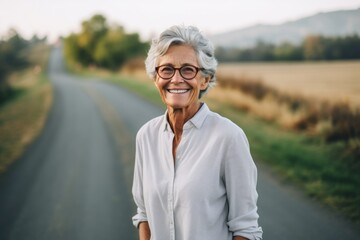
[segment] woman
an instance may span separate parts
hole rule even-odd
[[[262,231],[258,224],[256,183],[257,179],[257,170],[250,154],[247,138],[241,129],[229,120],[211,111],[200,99],[216,82],[215,73],[217,64],[212,46],[196,27],[173,26],[162,33],[152,44],[145,63],[147,72],[154,81],[167,110],[164,115],[151,120],[138,131],[136,142],[136,157],[133,187],[133,194],[137,209],[137,213],[133,218],[134,225],[139,228],[140,239],[169,240],[218,240],[261,239]]]

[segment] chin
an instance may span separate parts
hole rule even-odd
[[[166,105],[174,108],[182,108],[187,107],[190,103],[191,101],[188,99],[178,99],[166,98],[165,101]]]
[[[172,109],[177,109],[186,108],[188,105],[189,104],[173,103],[168,102],[165,104],[169,107],[174,108]]]

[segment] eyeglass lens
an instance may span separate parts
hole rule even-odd
[[[168,79],[172,78],[175,74],[176,70],[179,70],[181,77],[182,77],[187,80],[189,80],[193,79],[197,75],[198,69],[197,67],[188,65],[186,65],[179,68],[175,68],[171,66],[162,66],[158,67],[157,71],[160,77],[164,79]]]

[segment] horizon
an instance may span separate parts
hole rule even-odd
[[[15,0],[0,7],[0,38],[4,37],[11,28],[15,29],[21,36],[28,39],[36,35],[41,38],[47,36],[48,41],[53,42],[61,36],[65,37],[72,33],[80,31],[82,22],[89,19],[96,14],[105,16],[109,24],[115,23],[124,27],[126,32],[137,32],[143,40],[148,40],[154,35],[159,33],[164,29],[174,24],[194,25],[209,35],[214,35],[245,28],[260,24],[267,25],[276,25],[322,13],[346,10],[355,10],[360,8],[360,0],[334,0],[329,3],[327,0],[308,0],[300,2],[294,2],[283,0],[274,0],[270,2],[265,0],[258,0],[243,6],[239,0],[223,0],[221,5],[217,4],[220,0],[199,0],[195,2],[185,0],[174,10],[170,3],[166,2],[167,6],[171,7],[171,11],[164,7],[165,0],[155,0],[151,2],[142,2],[138,0],[119,2],[112,2],[108,0],[99,1],[95,0],[80,0],[73,3],[69,0],[57,1],[50,3],[45,0]],[[196,14],[187,14],[189,6],[196,10]],[[275,6],[281,6],[269,11],[268,8]],[[141,3],[142,8],[136,8]],[[15,16],[12,12],[19,12]],[[21,9],[19,5],[25,5]],[[62,13],[67,13],[65,17]]]

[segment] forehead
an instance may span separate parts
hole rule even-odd
[[[180,66],[185,64],[189,64],[197,66],[197,56],[195,51],[191,46],[185,45],[174,45],[169,47],[168,51],[163,55],[159,57],[159,65],[170,64],[174,65],[175,66]]]

